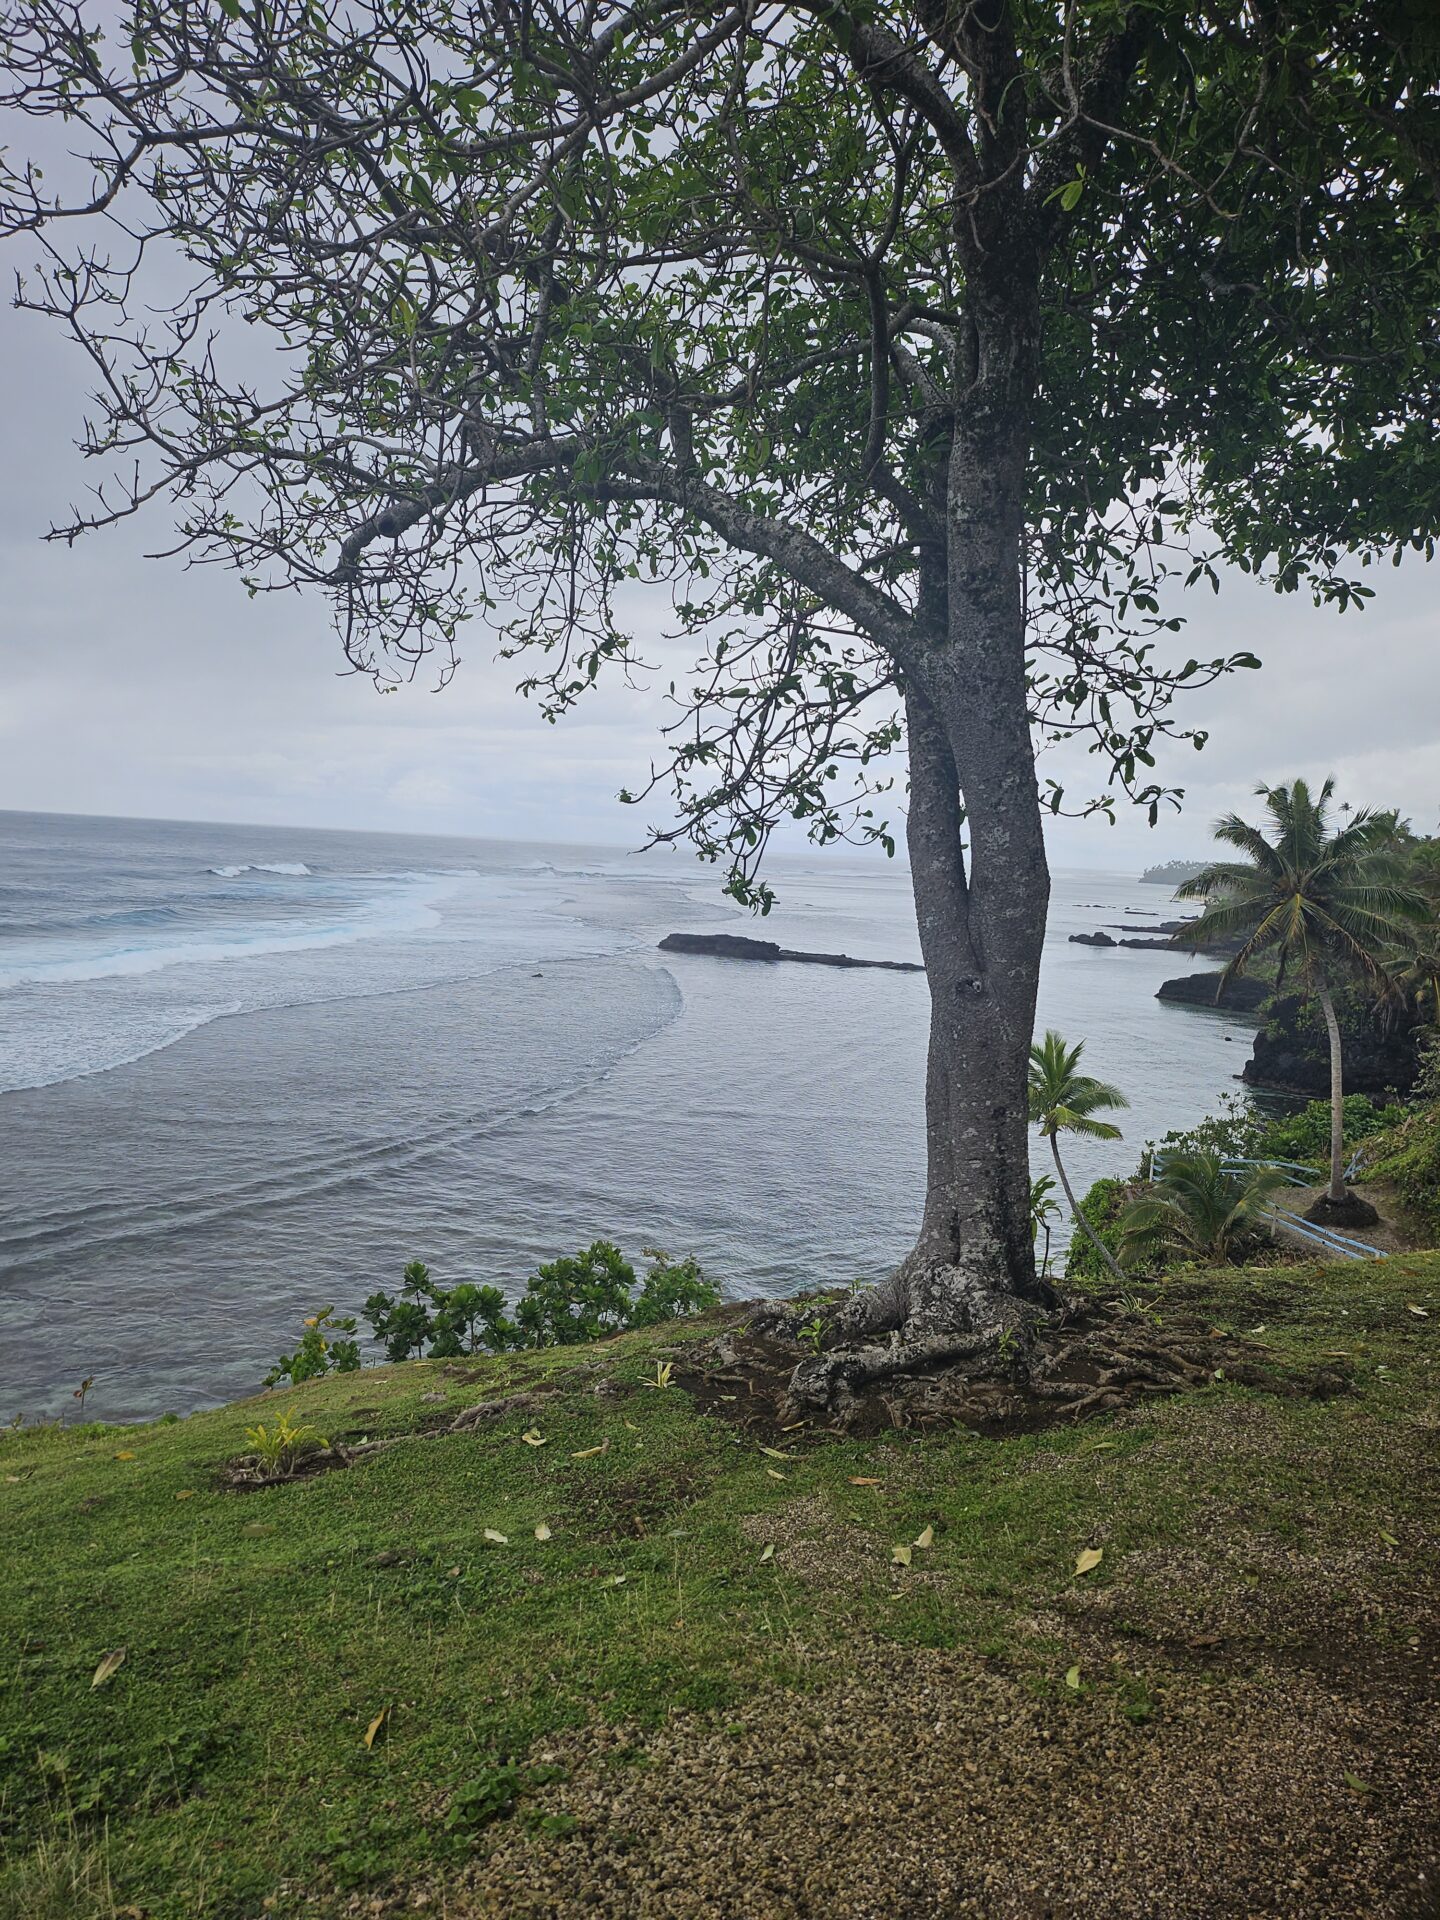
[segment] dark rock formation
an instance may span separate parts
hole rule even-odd
[[[1265,1028],[1256,1036],[1251,1059],[1246,1064],[1241,1078],[1250,1085],[1320,1097],[1329,1095],[1329,1047],[1324,1025],[1317,1009],[1298,996],[1285,996],[1270,1009]],[[1347,998],[1339,1003],[1346,1093],[1377,1094],[1408,1091],[1417,1077],[1419,1066],[1415,1025],[1405,1014],[1392,1014],[1388,1021],[1364,1005],[1357,1005]]]
[[[865,968],[907,972],[924,972],[921,963],[856,958],[845,954],[812,953],[781,948],[778,943],[725,933],[705,934],[671,933],[658,943],[662,951],[772,963],[784,961],[844,968]]]
[[[1070,943],[1102,948],[1113,948],[1122,943],[1102,931],[1086,934],[1077,934],[1069,936]]]
[[[1116,944],[1123,948],[1165,951],[1173,953],[1179,951],[1195,954],[1204,950],[1197,948],[1186,948],[1181,944],[1170,939],[1160,938],[1121,938]]]
[[[1211,971],[1173,978],[1162,983],[1154,996],[1163,1001],[1192,1006],[1214,1008],[1230,1012],[1253,1013],[1265,1002],[1271,989],[1265,983],[1245,976],[1230,980],[1217,999],[1218,972]]]

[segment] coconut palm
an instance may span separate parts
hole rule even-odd
[[[1119,1127],[1094,1117],[1097,1113],[1129,1107],[1129,1101],[1118,1089],[1077,1071],[1084,1048],[1083,1040],[1070,1047],[1059,1033],[1049,1029],[1041,1042],[1031,1045],[1028,1083],[1030,1117],[1050,1144],[1056,1170],[1073,1217],[1114,1277],[1123,1284],[1124,1278],[1111,1253],[1080,1210],[1060,1154],[1057,1137],[1063,1132],[1096,1139],[1120,1139]]]
[[[1217,982],[1217,998],[1224,985],[1268,954],[1277,960],[1277,992],[1290,974],[1320,1005],[1329,1038],[1332,1118],[1329,1187],[1319,1210],[1355,1208],[1343,1181],[1343,1048],[1332,992],[1342,980],[1358,976],[1384,992],[1392,984],[1384,955],[1403,942],[1409,924],[1424,912],[1423,896],[1406,874],[1395,848],[1396,816],[1361,808],[1332,833],[1328,819],[1335,781],[1328,777],[1316,796],[1303,780],[1256,791],[1266,802],[1272,833],[1231,813],[1215,825],[1215,837],[1246,857],[1214,864],[1180,885],[1176,897],[1207,902],[1200,916],[1186,928],[1187,945],[1240,941]]]
[[[1125,1269],[1149,1265],[1156,1256],[1168,1253],[1186,1259],[1216,1263],[1226,1261],[1252,1236],[1276,1189],[1285,1183],[1282,1172],[1267,1167],[1239,1170],[1228,1169],[1220,1155],[1212,1152],[1176,1153],[1168,1158],[1150,1193],[1129,1205],[1120,1217],[1119,1262]]]

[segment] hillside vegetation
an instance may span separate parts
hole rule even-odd
[[[169,1425],[10,1430],[0,1441],[4,1547],[0,1716],[4,1920],[223,1920],[430,1911],[456,1916],[1157,1915],[1419,1916],[1440,1840],[1433,1776],[1440,1578],[1435,1462],[1440,1255],[1355,1268],[1303,1267],[1184,1276],[1131,1304],[1209,1330],[1216,1358],[1209,1386],[1078,1425],[986,1436],[959,1430],[842,1441],[806,1427],[761,1440],[685,1390],[726,1312],[582,1347],[340,1374]],[[248,1493],[226,1476],[250,1429],[283,1413],[339,1446],[393,1440],[332,1469]],[[1277,1391],[1239,1388],[1228,1375],[1244,1353],[1273,1365]]]

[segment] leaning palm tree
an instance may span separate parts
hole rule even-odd
[[[1120,1217],[1119,1262],[1126,1269],[1145,1268],[1164,1255],[1217,1264],[1230,1260],[1256,1233],[1277,1188],[1286,1182],[1283,1173],[1270,1167],[1229,1169],[1218,1153],[1198,1152],[1169,1155],[1150,1193],[1131,1203]]]
[[[1127,1108],[1130,1102],[1115,1088],[1077,1071],[1085,1042],[1069,1047],[1059,1033],[1050,1029],[1041,1041],[1030,1046],[1029,1116],[1049,1142],[1057,1173],[1074,1219],[1114,1277],[1123,1284],[1125,1279],[1112,1255],[1080,1209],[1061,1158],[1057,1139],[1061,1131],[1096,1139],[1120,1139],[1119,1127],[1094,1117],[1099,1112]]]
[[[1339,982],[1360,977],[1382,992],[1391,988],[1385,954],[1403,942],[1408,925],[1424,911],[1423,895],[1407,875],[1395,848],[1397,825],[1394,814],[1358,809],[1333,833],[1328,820],[1335,780],[1328,778],[1315,796],[1303,780],[1256,791],[1266,802],[1273,834],[1230,813],[1217,824],[1214,837],[1246,856],[1241,860],[1217,863],[1181,884],[1176,897],[1206,901],[1202,914],[1185,928],[1186,943],[1240,942],[1217,981],[1217,996],[1232,978],[1248,971],[1264,954],[1276,958],[1278,992],[1289,974],[1319,1003],[1328,1032],[1331,1073],[1331,1148],[1328,1192],[1310,1212],[1318,1217],[1373,1218],[1373,1211],[1346,1191],[1343,1168],[1343,1047],[1332,994]]]

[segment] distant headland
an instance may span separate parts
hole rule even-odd
[[[1175,887],[1203,872],[1211,862],[1175,859],[1146,869],[1141,876],[1141,882]]]

